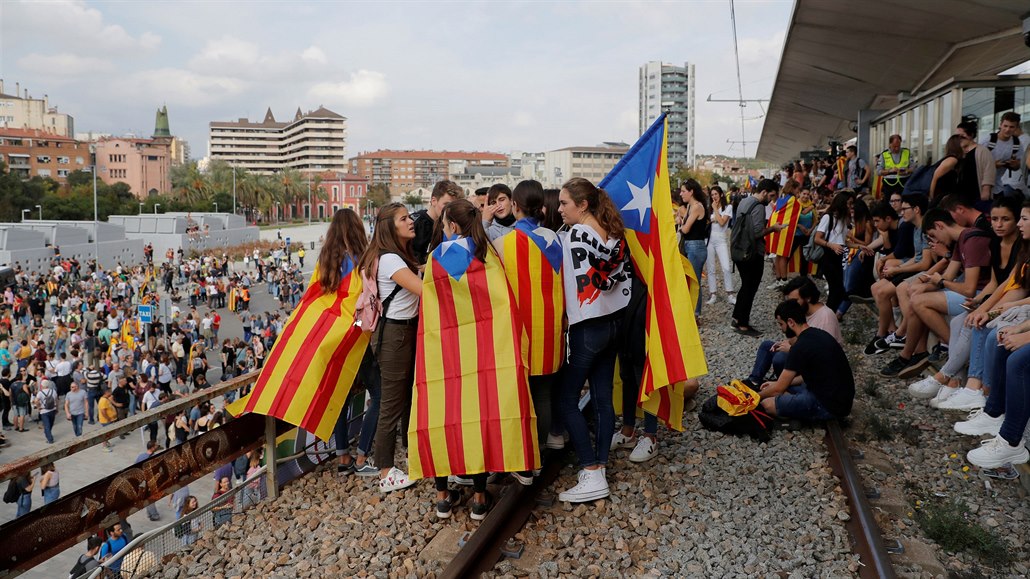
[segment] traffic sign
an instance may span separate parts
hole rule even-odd
[[[140,323],[147,324],[153,323],[152,322],[153,306],[149,305],[139,305],[138,308],[138,314]]]

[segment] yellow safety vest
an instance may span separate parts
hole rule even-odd
[[[910,150],[906,148],[902,148],[900,162],[896,164],[889,149],[886,150],[881,154],[884,161],[884,166],[885,170],[900,169],[907,169],[910,161]],[[884,182],[890,185],[895,186],[901,184],[901,176],[897,174],[883,176]],[[888,181],[888,179],[893,179],[893,182]]]

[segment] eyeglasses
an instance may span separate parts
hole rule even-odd
[[[911,210],[913,208],[910,206],[902,206],[900,209],[903,211]]]

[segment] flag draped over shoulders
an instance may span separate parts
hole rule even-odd
[[[599,185],[609,193],[621,213],[626,229],[626,238],[636,274],[647,287],[646,340],[646,359],[637,404],[645,408],[649,400],[674,395],[672,391],[660,392],[687,380],[708,373],[698,330],[694,319],[690,285],[682,256],[678,250],[667,162],[666,115],[662,114]],[[682,399],[676,414],[669,405],[660,406],[656,416],[672,428],[682,429]]]
[[[369,336],[354,325],[354,310],[362,283],[352,259],[348,255],[341,267],[341,282],[336,292],[323,294],[316,266],[307,290],[290,316],[268,355],[250,395],[229,407],[231,412],[252,412],[276,417],[312,433],[322,440],[329,440],[367,348]]]
[[[526,355],[530,375],[535,376],[553,374],[560,369],[564,352],[562,321],[564,313],[564,299],[562,281],[562,249],[557,234],[528,217],[517,221],[513,230],[499,239],[495,244],[501,257],[505,273],[511,289],[517,322],[522,332],[522,347]]]
[[[801,204],[792,194],[778,199],[768,222],[768,226],[783,224],[787,226],[781,231],[774,231],[765,237],[767,253],[773,254],[784,257],[790,256],[793,249],[793,244],[801,211]]]
[[[540,461],[536,430],[536,420],[528,385],[528,372],[521,346],[521,333],[512,306],[514,300],[499,258],[490,250],[485,263],[474,257],[474,245],[468,237],[444,242],[430,253],[424,275],[416,354],[415,384],[409,428],[409,476],[413,479],[454,474],[524,471],[539,468]]]

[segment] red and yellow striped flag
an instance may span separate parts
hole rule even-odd
[[[430,255],[425,269],[416,353],[415,384],[409,433],[409,476],[414,479],[455,474],[523,471],[539,468],[540,459],[536,430],[536,419],[528,385],[528,372],[520,344],[520,331],[512,306],[514,300],[498,257],[490,248],[485,264],[474,257],[474,247],[467,237],[442,243]]]
[[[336,292],[324,294],[318,279],[318,268],[313,272],[309,286],[272,348],[250,395],[229,406],[231,413],[250,412],[276,417],[310,432],[325,442],[330,438],[367,348],[370,336],[354,325],[354,310],[362,283],[351,257],[347,257],[341,267],[341,282]]]
[[[600,184],[610,195],[621,213],[626,229],[625,234],[636,274],[647,287],[646,344],[646,358],[639,398],[641,407],[663,389],[707,373],[707,366],[694,316],[686,270],[677,245],[667,160],[667,119],[664,113],[652,125]],[[682,413],[675,415],[656,415],[672,428],[682,429]]]
[[[522,332],[522,347],[527,356],[530,375],[535,376],[554,374],[561,368],[564,351],[562,320],[564,315],[564,300],[562,280],[562,250],[558,235],[527,217],[516,222],[513,230],[495,242],[513,295],[516,317]]]
[[[804,275],[813,275],[818,273],[818,263],[806,262],[806,267],[802,269],[802,260],[801,249],[797,248],[791,255],[788,261],[788,273],[800,273]]]
[[[846,156],[842,155],[836,159],[836,174],[838,182],[843,187],[847,185],[847,160]]]
[[[793,249],[793,244],[801,211],[801,205],[793,194],[778,199],[775,207],[769,219],[768,226],[786,223],[787,227],[780,231],[775,231],[766,236],[765,240],[767,253],[785,257],[790,256]]]

